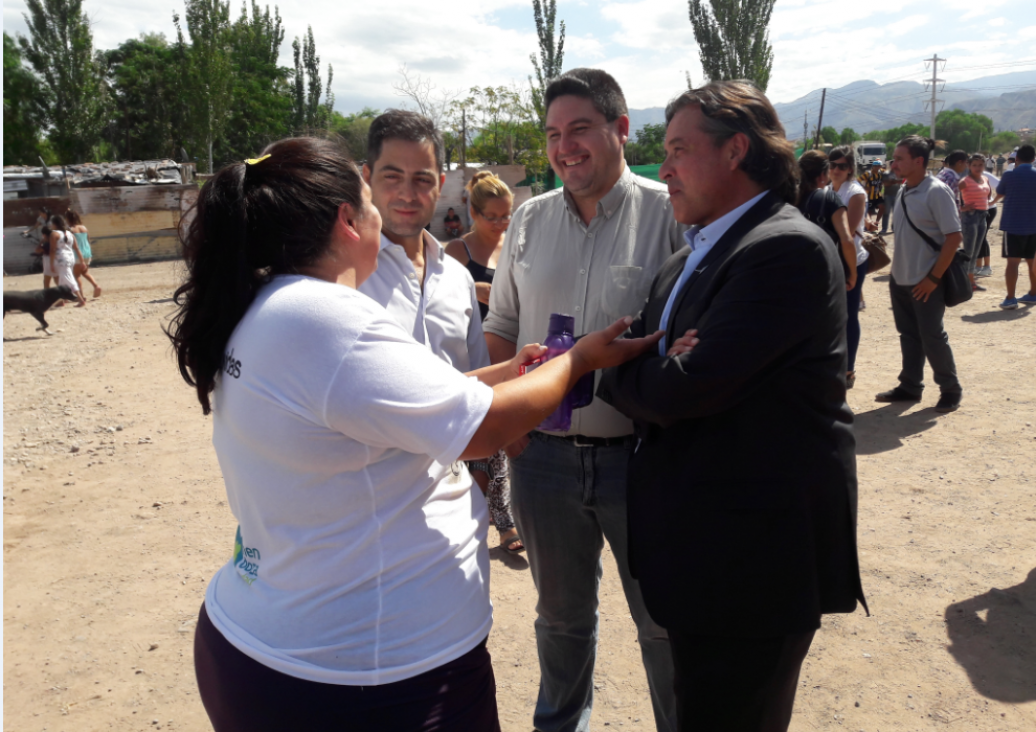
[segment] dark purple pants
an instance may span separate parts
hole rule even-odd
[[[202,702],[216,732],[281,732],[298,731],[387,732],[500,732],[495,694],[495,680],[486,641],[456,660],[418,676],[395,683],[364,687],[319,683],[283,674],[255,661],[230,644],[213,624],[202,604],[195,639],[195,667]]]

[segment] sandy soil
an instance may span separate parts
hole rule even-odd
[[[4,730],[203,730],[208,724],[195,688],[192,661],[193,630],[206,582],[231,553],[235,527],[210,441],[210,425],[177,373],[161,326],[170,311],[177,264],[96,268],[106,294],[86,308],[50,311],[53,337],[37,334],[31,317],[16,314],[4,323]],[[918,406],[877,405],[872,395],[894,385],[900,356],[884,276],[867,282],[858,383],[849,400],[857,415],[861,488],[859,533],[864,582],[873,615],[827,616],[804,667],[792,730],[1036,730],[1036,384],[1036,322],[1031,308],[1001,313],[1003,261],[996,258],[989,291],[948,313],[947,325],[966,392],[963,409],[946,417],[934,413],[934,388]],[[492,592],[497,616],[491,638],[503,730],[528,731],[539,678],[533,630],[535,595],[526,560],[494,551]],[[602,586],[601,633],[593,728],[653,729],[645,679],[614,563],[608,554]],[[40,276],[5,278],[4,289],[38,288]]]

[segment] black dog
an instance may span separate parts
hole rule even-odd
[[[29,313],[41,323],[41,327],[36,329],[44,331],[47,335],[51,335],[48,329],[48,324],[43,315],[58,299],[73,301],[78,299],[72,290],[66,285],[60,285],[54,288],[21,292],[15,291],[4,292],[3,300],[4,318],[9,311]]]

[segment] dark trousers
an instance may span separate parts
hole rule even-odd
[[[889,228],[888,228],[896,203],[898,189],[895,190],[897,191],[890,193],[887,190],[885,198],[886,202],[886,207],[881,224],[881,233],[888,232]]]
[[[310,732],[314,731],[361,732],[499,732],[494,676],[485,641],[462,657],[416,677],[385,685],[361,687],[313,682],[280,673],[252,659],[233,646],[212,623],[202,605],[195,637],[195,667],[201,698],[215,732]]]
[[[669,628],[676,673],[677,714],[680,732],[786,732],[790,723],[800,670],[816,631],[770,638],[715,637],[684,633]]]
[[[899,285],[890,277],[891,302],[896,328],[900,335],[902,358],[902,369],[899,378],[901,388],[908,393],[919,398],[924,390],[924,370],[926,358],[933,371],[935,381],[945,395],[960,395],[963,391],[957,376],[954,358],[943,323],[945,309],[944,285],[940,284],[930,295],[926,303],[915,299],[911,293],[913,286]]]
[[[848,365],[847,369],[850,373],[855,371],[855,363],[861,336],[861,328],[859,320],[859,308],[862,295],[862,290],[868,267],[869,261],[865,261],[857,265],[857,280],[854,289],[847,291],[847,325]]]
[[[997,206],[992,206],[987,210],[986,221],[986,230],[978,255],[979,259],[990,257],[990,247],[988,241],[988,237],[991,230],[992,224],[996,217],[997,213]]]

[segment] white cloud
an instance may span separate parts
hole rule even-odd
[[[900,36],[923,29],[930,20],[929,16],[925,15],[912,15],[899,21],[890,24],[884,29],[888,34],[894,36]]]
[[[1033,58],[1036,26],[1013,28],[1014,19],[1031,17],[1031,0],[986,0],[977,7],[973,0],[943,0],[937,11],[921,0],[781,0],[775,7],[769,34],[776,56],[768,95],[779,101],[790,101],[819,87],[837,88],[855,80],[870,79],[882,83],[898,79],[922,80],[925,76],[922,60],[936,53],[952,60],[944,78],[959,81],[1018,69],[973,69],[958,73],[953,70]],[[391,90],[401,63],[430,78],[440,87],[457,89],[524,82],[532,70],[528,55],[538,50],[529,0],[393,0],[389,3],[345,3],[329,0],[313,0],[281,7],[286,36],[280,64],[292,64],[290,42],[312,24],[319,55],[335,68],[334,90],[339,110],[352,111],[366,104],[382,108],[402,102]],[[605,0],[599,5],[580,0],[565,0],[558,6],[558,19],[567,21],[566,66],[594,65],[609,71],[622,83],[632,108],[662,105],[683,86],[685,69],[697,84],[703,77],[685,0]],[[144,32],[160,32],[173,39],[172,12],[183,13],[183,0],[84,0],[84,7],[94,20],[95,48],[111,48]],[[4,0],[4,30],[24,33],[25,0]],[[963,19],[993,13],[998,16],[978,26]],[[241,3],[231,2],[236,17]]]

